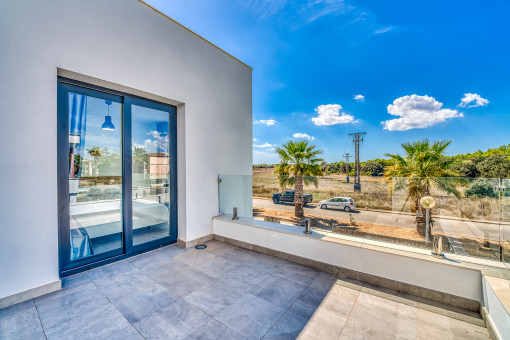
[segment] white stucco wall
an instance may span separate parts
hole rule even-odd
[[[212,233],[212,216],[218,215],[218,196],[217,175],[224,173],[250,175],[252,162],[251,69],[137,0],[63,0],[41,1],[18,0],[0,2],[0,148],[0,298],[58,280],[57,160],[57,67],[163,97],[184,104],[178,107],[179,238],[188,241]]]

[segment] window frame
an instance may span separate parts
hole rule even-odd
[[[58,231],[59,273],[61,278],[86,270],[120,260],[161,247],[176,243],[178,235],[177,168],[177,111],[175,106],[139,97],[129,94],[89,84],[63,77],[58,77],[57,82],[57,181],[58,203]],[[123,244],[121,248],[72,261],[70,259],[70,212],[69,189],[69,92],[91,96],[120,103],[122,108],[121,115],[122,135],[121,139],[122,151],[122,208]],[[169,146],[170,154],[169,159],[170,183],[169,222],[169,235],[149,242],[133,245],[132,186],[132,141],[131,110],[133,105],[169,112]]]

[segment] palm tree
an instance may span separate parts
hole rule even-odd
[[[316,157],[324,152],[320,150],[315,150],[316,146],[310,143],[306,140],[300,141],[289,141],[282,146],[282,148],[277,148],[276,151],[280,157],[281,161],[275,168],[274,173],[279,174],[279,184],[284,189],[287,185],[294,186],[295,194],[294,193],[295,217],[301,218],[304,216],[303,207],[303,185],[314,184],[317,188],[318,182],[317,176],[323,175],[321,165],[324,160]]]
[[[145,165],[149,163],[149,156],[143,147],[134,147],[132,153],[132,157],[133,163],[135,170],[136,173],[144,173]]]
[[[404,207],[409,200],[414,201],[416,218],[417,232],[424,237],[425,233],[426,223],[426,210],[420,205],[420,199],[425,196],[429,196],[431,187],[435,187],[449,194],[453,194],[456,198],[460,198],[460,193],[457,189],[458,184],[463,183],[463,179],[457,178],[451,178],[459,175],[449,168],[456,161],[451,158],[447,158],[445,154],[446,150],[452,141],[443,140],[431,142],[427,139],[402,144],[404,151],[404,157],[397,154],[385,154],[385,156],[390,158],[393,162],[386,173],[386,175],[391,177],[391,183],[389,187],[390,194],[398,190],[407,190],[407,195],[404,203]],[[429,215],[429,222],[433,219]]]
[[[93,157],[94,159],[94,169],[95,176],[96,178],[95,183],[97,186],[97,177],[98,173],[97,168],[97,158],[103,156],[103,153],[99,146],[95,146],[88,150],[89,155]]]

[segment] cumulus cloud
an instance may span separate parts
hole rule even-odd
[[[316,108],[315,111],[319,116],[311,119],[315,125],[319,126],[324,125],[330,125],[343,124],[350,123],[354,121],[354,117],[343,112],[341,112],[342,106],[338,104],[329,104],[325,105],[321,105]]]
[[[393,28],[393,26],[386,26],[388,27],[381,28],[374,31],[375,34],[381,34],[391,31]]]
[[[253,142],[256,142],[258,139],[257,138],[253,138]]]
[[[355,96],[354,94],[353,99],[359,102],[364,102],[365,97],[363,95],[359,94],[356,95]]]
[[[464,115],[456,110],[448,109],[443,109],[443,104],[432,97],[426,95],[422,96],[414,94],[410,96],[405,96],[395,99],[393,104],[388,105],[387,109],[389,114],[400,117],[400,118],[384,121],[382,123],[385,129],[391,131],[402,131],[419,128],[427,128],[453,118],[460,117]]]
[[[169,144],[169,138],[167,133],[163,133],[158,131],[151,131],[146,134],[151,138],[144,140],[143,144],[139,144],[133,141],[133,147],[143,148],[147,153],[168,152]]]
[[[464,107],[473,107],[486,106],[489,102],[490,101],[486,99],[475,93],[466,93],[462,99],[461,98],[461,103],[457,106]]]
[[[277,121],[272,119],[268,119],[270,120],[258,120],[254,121],[254,124],[263,124],[269,126],[273,125],[278,122]]]
[[[304,133],[297,133],[293,134],[293,137],[296,138],[305,138],[309,140],[315,140],[315,138],[314,137]]]
[[[267,143],[256,145],[258,144],[253,144],[253,147],[260,148],[265,148],[277,146],[266,142]]]

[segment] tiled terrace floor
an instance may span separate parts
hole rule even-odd
[[[0,339],[7,339],[216,339],[332,339],[489,339],[488,333],[477,314],[442,307],[430,302],[346,278],[338,278],[315,269],[215,241],[210,241],[206,250],[184,249],[172,246],[64,279],[62,290],[0,310]]]

